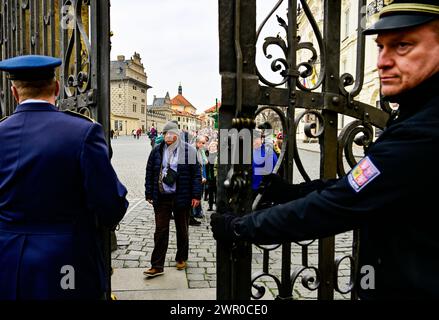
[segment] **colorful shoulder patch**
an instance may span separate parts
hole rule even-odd
[[[373,163],[369,157],[365,157],[365,158],[361,160],[359,164],[354,168],[348,176],[349,183],[355,192],[359,192],[367,185],[380,175],[381,173]]]

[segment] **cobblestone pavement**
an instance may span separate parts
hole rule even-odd
[[[153,238],[155,226],[153,208],[143,199],[145,168],[150,149],[149,140],[144,135],[139,141],[129,137],[121,137],[112,141],[113,153],[113,164],[120,179],[128,189],[128,197],[130,204],[128,211],[120,225],[117,235],[118,248],[112,255],[114,268],[150,268],[150,258],[153,248]],[[207,213],[200,226],[190,226],[190,248],[188,266],[186,273],[189,289],[216,288],[216,243],[209,228],[209,219],[210,213]],[[301,151],[303,163],[311,178],[318,178],[318,154],[314,152]],[[336,257],[348,255],[352,242],[352,237],[351,233],[336,236]],[[174,224],[171,220],[169,245],[166,258],[165,267],[175,267],[176,240]],[[280,279],[282,255],[281,248],[270,251],[269,259],[270,263],[270,273]],[[264,249],[253,246],[252,272],[263,272],[263,265]],[[294,287],[294,297],[302,299],[315,299],[317,294],[304,288],[299,278]],[[292,271],[302,266],[302,246],[293,243],[292,248]],[[267,295],[277,296],[278,291],[275,281],[269,277],[265,277],[255,284],[264,285],[267,290]],[[350,269],[349,264],[342,264],[339,271],[339,284],[344,289],[349,281]],[[309,266],[317,266],[317,242],[309,246]],[[336,299],[345,299],[349,297],[336,293]],[[314,276],[311,269],[306,274]],[[296,182],[301,181],[297,174]],[[204,201],[203,206],[206,210],[206,205]]]

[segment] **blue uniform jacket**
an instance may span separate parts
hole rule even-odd
[[[100,298],[105,290],[102,249],[97,230],[99,226],[113,227],[121,220],[128,206],[126,199],[127,190],[118,180],[108,157],[108,150],[101,126],[81,117],[57,111],[53,105],[44,103],[31,103],[18,106],[15,113],[0,123],[0,300],[17,299],[45,299]]]

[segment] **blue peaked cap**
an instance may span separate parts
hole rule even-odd
[[[9,73],[9,79],[14,80],[32,81],[35,80],[44,80],[52,78],[55,76],[55,68],[60,66],[62,63],[61,59],[48,56],[34,55],[26,55],[24,56],[20,56],[0,61],[0,71],[4,71]]]

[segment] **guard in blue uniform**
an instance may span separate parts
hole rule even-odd
[[[378,63],[382,92],[386,99],[399,104],[399,109],[390,120],[385,131],[368,151],[366,157],[344,178],[326,181],[320,180],[300,185],[290,185],[273,175],[266,178],[269,184],[265,194],[266,200],[273,201],[279,204],[242,217],[227,214],[215,214],[210,218],[215,239],[225,242],[245,240],[261,244],[270,244],[323,238],[354,229],[361,229],[359,256],[360,271],[364,266],[372,267],[375,272],[375,284],[358,288],[361,299],[404,299],[439,298],[439,213],[437,207],[439,172],[438,168],[439,150],[439,8],[438,0],[409,1],[395,0],[382,11],[378,22],[364,33],[378,35],[376,40],[379,50]]]
[[[109,159],[108,149],[101,126],[90,119],[74,112],[59,112],[55,106],[55,101],[59,91],[59,84],[55,79],[55,68],[62,64],[60,59],[43,56],[21,56],[0,62],[0,70],[8,72],[8,76],[12,81],[12,93],[19,104],[13,114],[0,122],[0,300],[81,299],[102,299],[107,289],[104,268],[103,248],[98,232],[99,227],[114,228],[124,216],[128,206],[126,198],[127,190],[119,181]]]

